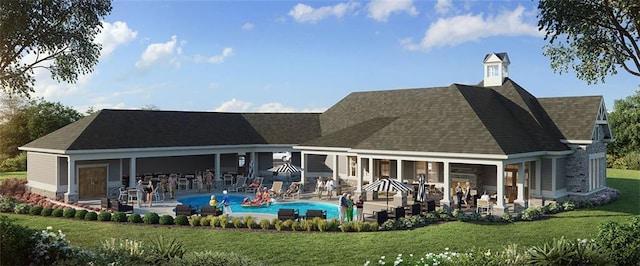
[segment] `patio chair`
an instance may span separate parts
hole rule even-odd
[[[477,205],[476,212],[480,213],[491,214],[492,212],[492,203],[490,202],[491,201],[478,199],[477,201]]]
[[[295,209],[279,209],[278,212],[278,219],[283,221],[288,220],[294,220],[294,221],[299,219],[299,211]]]
[[[161,199],[160,186],[159,184],[157,185],[156,186],[153,191],[154,200],[156,201],[160,201]]]
[[[223,175],[223,179],[224,185],[227,185],[227,183],[230,185],[234,184],[233,183],[233,175],[230,173],[226,173]]]
[[[202,206],[200,212],[200,216],[205,217],[210,215],[217,216],[221,215],[222,213],[222,211],[217,209],[216,207],[210,206]]]
[[[237,182],[227,189],[230,192],[239,192],[239,191],[244,189],[246,186],[247,177],[241,176],[239,176],[236,181]]]
[[[115,200],[111,201],[111,207],[110,209],[115,212],[121,212],[125,213],[129,212],[133,213],[133,205],[122,204],[121,201],[120,201]]]
[[[323,219],[327,219],[327,212],[323,210],[316,210],[309,209],[306,213],[306,218],[307,220],[311,220],[317,217]]]
[[[119,189],[119,193],[118,200],[122,201],[126,201],[128,198],[128,193],[125,187],[120,187]]]
[[[191,205],[177,205],[175,209],[175,212],[176,216],[180,215],[184,215],[189,216],[193,215],[197,213],[197,211],[191,208]]]
[[[274,181],[272,185],[271,191],[272,189],[275,193],[277,197],[281,197],[280,196],[282,193],[283,182],[281,181]]]
[[[184,190],[187,190],[188,188],[188,179],[186,178],[181,177],[177,179],[178,190],[180,190],[180,187],[184,187]]]
[[[257,189],[261,187],[264,179],[263,177],[256,177],[256,180],[258,180],[258,186],[254,187],[247,187],[245,190],[246,193],[255,193]]]
[[[300,195],[302,190],[302,184],[298,183],[298,187],[297,191],[294,192],[287,195],[285,192],[282,196],[283,198],[284,199],[296,199],[297,197],[298,201],[300,199]]]

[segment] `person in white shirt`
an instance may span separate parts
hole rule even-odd
[[[490,200],[490,196],[488,195],[486,191],[484,191],[482,197],[481,195],[480,200],[484,200],[488,201]]]

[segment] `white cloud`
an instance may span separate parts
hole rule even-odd
[[[411,16],[415,16],[419,14],[418,10],[413,4],[413,0],[396,0],[392,1],[386,0],[373,0],[367,5],[368,11],[368,16],[372,18],[377,21],[386,22],[389,16],[393,13],[398,13],[405,12]]]
[[[108,22],[102,21],[102,29],[100,33],[96,35],[95,42],[96,42],[102,45],[101,57],[107,57],[119,46],[127,43],[131,41],[137,37],[137,32],[129,28],[126,22],[117,21],[112,24]]]
[[[275,102],[277,103],[267,103],[260,106],[256,109],[256,112],[268,113],[289,112],[295,112],[295,109],[291,107],[285,107],[283,104]]]
[[[148,45],[146,49],[141,56],[141,58],[135,63],[136,67],[141,68],[145,68],[150,66],[158,62],[167,61],[172,64],[178,64],[177,59],[173,56],[176,54],[181,54],[181,47],[177,47],[177,36],[173,35],[169,41],[165,43],[155,43]]]
[[[420,43],[415,43],[410,39],[404,39],[400,41],[401,45],[408,50],[428,50],[435,47],[453,46],[468,42],[490,37],[499,36],[533,36],[538,37],[544,35],[538,29],[536,25],[528,24],[523,21],[523,14],[525,10],[521,5],[512,11],[505,11],[496,16],[487,16],[485,19],[482,14],[474,15],[469,14],[439,19],[430,25]]]
[[[243,24],[241,28],[244,30],[250,30],[254,28],[254,24],[250,22],[247,22]]]
[[[339,3],[335,5],[331,6],[325,6],[317,8],[312,7],[304,4],[299,3],[292,9],[288,13],[295,21],[303,23],[316,23],[321,20],[326,18],[332,16],[339,18],[343,17],[346,13],[351,11],[358,7],[360,3],[349,2],[351,3]]]
[[[225,102],[215,109],[212,111],[221,112],[247,112],[251,106],[252,104],[248,102],[245,102],[239,101],[234,98],[229,101]]]
[[[452,0],[437,0],[437,1],[435,5],[435,9],[438,14],[447,14],[452,7]]]
[[[196,63],[203,62],[205,62],[215,64],[219,64],[224,63],[226,57],[233,56],[234,52],[232,48],[228,47],[224,48],[221,54],[209,57],[206,57],[199,55],[194,56],[193,59]]]

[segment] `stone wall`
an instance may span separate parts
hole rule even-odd
[[[580,193],[584,193],[588,192],[589,186],[589,154],[606,153],[606,143],[600,141],[596,141],[584,149],[579,147],[574,150],[574,153],[567,157],[566,164],[566,176],[567,192]],[[600,175],[605,175],[606,167],[606,158],[600,168]]]

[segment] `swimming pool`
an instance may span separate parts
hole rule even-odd
[[[240,205],[245,196],[233,195],[229,195],[228,194],[232,212],[243,213],[256,213],[277,215],[279,209],[284,208],[295,209],[299,210],[300,215],[305,215],[308,209],[319,210],[323,210],[327,211],[327,219],[339,218],[338,209],[337,205],[330,204],[326,203],[308,202],[299,201],[295,202],[277,202],[270,205],[272,206],[256,207],[242,207]],[[182,204],[188,204],[192,206],[192,208],[200,209],[201,206],[209,206],[210,195],[201,195],[199,196],[194,196],[177,199]],[[218,202],[222,200],[223,195],[215,195]]]

